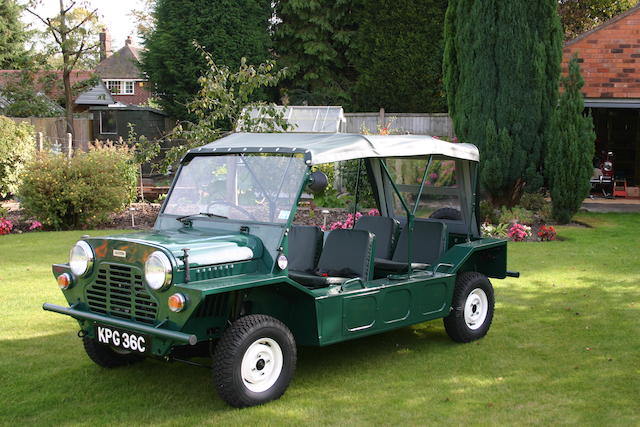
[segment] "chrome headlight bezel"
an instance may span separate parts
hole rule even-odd
[[[145,281],[150,288],[155,291],[165,290],[171,284],[173,271],[171,263],[167,255],[160,251],[154,251],[148,258],[145,263],[144,270]]]
[[[84,276],[90,272],[94,264],[95,256],[91,246],[85,241],[80,240],[74,245],[70,251],[69,260],[69,265],[72,272],[76,277]]]

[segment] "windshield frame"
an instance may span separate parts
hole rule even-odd
[[[210,217],[201,215],[197,212],[193,212],[193,217],[188,219],[187,222],[202,221],[207,223],[248,224],[255,224],[285,228],[290,227],[295,217],[300,199],[309,180],[311,169],[308,163],[303,159],[305,168],[293,201],[288,219],[283,222],[278,222],[262,221],[250,219],[226,218],[222,218],[215,216]],[[172,218],[176,219],[184,215],[170,213],[166,213],[165,211],[177,184],[180,176],[186,165],[198,157],[236,157],[261,153],[232,153],[203,153],[189,158],[188,161],[182,161],[173,179],[166,197],[162,204],[158,215],[158,219],[165,218]],[[293,157],[296,153],[274,153],[281,157]],[[160,225],[160,221],[156,221],[156,226]],[[286,177],[283,173],[283,179],[280,186]]]

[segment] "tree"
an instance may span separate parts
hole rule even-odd
[[[559,0],[559,12],[565,33],[566,39],[571,39],[597,26],[632,7],[637,4],[637,0]]]
[[[193,47],[194,41],[210,50],[215,63],[224,66],[234,66],[245,56],[249,63],[260,63],[270,57],[270,41],[269,28],[272,11],[271,0],[157,0],[154,13],[155,27],[151,33],[144,37],[146,50],[142,58],[142,69],[156,86],[161,106],[172,116],[179,119],[193,119],[186,106],[199,90],[198,79],[207,68],[207,63]]]
[[[444,79],[449,109],[457,136],[463,141],[478,144],[483,159],[480,182],[494,204],[510,206],[517,204],[524,190],[538,190],[543,184],[542,170],[544,142],[551,132],[551,122],[558,97],[558,86],[562,53],[562,31],[557,11],[557,0],[513,0],[509,1],[493,0],[476,1],[464,0],[450,0],[445,23]]]
[[[198,80],[200,88],[197,94],[188,104],[189,112],[197,119],[192,122],[186,121],[179,123],[170,138],[184,140],[185,144],[171,148],[166,154],[165,169],[176,162],[190,149],[213,141],[236,129],[243,132],[272,132],[289,129],[289,125],[284,116],[284,111],[276,109],[276,105],[254,100],[254,93],[268,87],[275,87],[286,74],[286,69],[276,71],[276,64],[270,60],[257,66],[248,64],[246,58],[241,58],[238,70],[233,72],[228,66],[216,64],[212,55],[196,44],[197,50],[207,63],[207,70]],[[259,111],[258,117],[253,119],[250,113],[254,109]]]
[[[0,69],[18,69],[22,68],[28,63],[30,52],[26,49],[25,45],[29,39],[30,33],[20,19],[23,8],[16,0],[5,0],[0,2]]]
[[[368,0],[365,7],[359,8],[356,14],[356,20],[359,24],[352,41],[348,56],[357,73],[357,79],[352,91],[352,108],[357,111],[375,111],[382,107],[389,111],[406,112],[446,112],[446,100],[442,83],[442,61],[444,46],[443,38],[444,16],[448,5],[448,0],[429,0],[418,2],[406,0],[393,2],[382,0]]]
[[[97,37],[97,9],[92,11],[80,6],[76,7],[76,1],[72,1],[65,6],[65,0],[59,0],[59,14],[51,18],[46,18],[35,12],[34,8],[38,4],[38,0],[32,0],[30,8],[25,9],[45,24],[47,31],[53,39],[57,52],[63,57],[61,66],[63,78],[67,128],[67,132],[74,134],[73,123],[73,90],[70,77],[72,72],[80,60],[88,55],[95,54],[100,44],[94,41]]]
[[[153,12],[155,9],[157,0],[143,0],[140,8],[131,10],[130,15],[136,23],[137,34],[146,39],[152,33],[155,27],[155,22]]]
[[[324,105],[343,104],[349,102],[349,90],[355,79],[356,73],[346,57],[357,24],[354,14],[356,0],[280,0],[276,5],[276,15],[281,22],[277,24],[274,35],[274,42],[279,64],[289,69],[289,75],[282,85],[287,96],[293,104]]]
[[[554,137],[547,141],[548,146],[545,172],[548,178],[552,203],[552,215],[561,224],[568,223],[581,206],[584,198],[588,196],[590,188],[590,178],[593,172],[592,157],[593,159],[595,136],[592,117],[584,114],[584,102],[581,90],[584,84],[580,71],[577,54],[570,60],[568,76],[561,79],[564,91],[560,97],[559,105],[554,116]]]

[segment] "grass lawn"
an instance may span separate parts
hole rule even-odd
[[[87,358],[76,335],[77,323],[64,316],[40,310],[42,302],[65,303],[50,273],[50,263],[66,261],[69,248],[83,232],[35,233],[0,237],[0,425],[51,424],[121,425],[264,424],[527,424],[640,425],[640,214],[582,214],[577,218],[594,228],[557,227],[563,240],[549,243],[511,243],[509,269],[522,271],[521,279],[493,280],[496,291],[496,315],[488,336],[472,344],[455,344],[447,338],[441,320],[324,348],[301,348],[296,376],[282,399],[260,407],[238,410],[226,406],[213,391],[208,369],[150,360],[135,366],[112,370],[100,369]]]

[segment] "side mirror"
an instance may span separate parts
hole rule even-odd
[[[310,176],[309,182],[308,186],[311,192],[316,193],[320,193],[325,190],[328,184],[328,177],[324,172],[320,171],[314,171]]]

